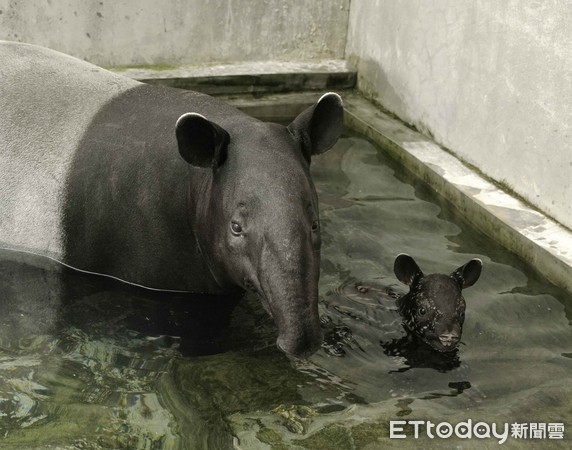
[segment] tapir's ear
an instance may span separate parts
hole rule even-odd
[[[479,278],[481,273],[482,267],[482,261],[476,258],[471,260],[467,263],[456,270],[450,276],[457,281],[462,290],[473,285]]]
[[[396,258],[394,264],[394,272],[398,280],[406,285],[411,286],[418,280],[424,276],[422,271],[412,257],[406,254],[399,254]]]
[[[323,153],[331,148],[337,142],[343,131],[343,103],[341,98],[338,94],[332,93],[327,93],[321,97],[317,103],[305,110],[296,117],[288,127],[289,132],[300,142],[306,159],[310,162],[311,156]]]
[[[223,164],[226,158],[228,144],[230,140],[229,134],[221,127],[197,113],[185,113],[176,121],[176,136],[180,154],[186,162],[193,166],[205,168],[208,167],[216,168]]]

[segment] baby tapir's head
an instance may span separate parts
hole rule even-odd
[[[460,341],[465,315],[465,301],[462,295],[462,290],[473,285],[479,278],[482,267],[482,261],[478,259],[473,259],[450,274],[434,274],[424,275],[412,257],[405,254],[399,254],[396,259],[394,265],[394,273],[399,280],[410,287],[410,291],[398,300],[399,309],[404,319],[404,325],[412,333],[424,341],[436,350],[443,352],[451,351],[455,349]]]

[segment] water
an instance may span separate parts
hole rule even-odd
[[[275,348],[276,328],[255,297],[245,297],[237,307],[223,300],[204,297],[191,302],[174,295],[154,294],[70,272],[46,260],[5,251],[0,252],[0,449],[78,449],[291,448],[334,449],[430,446],[497,447],[497,440],[414,440],[410,429],[406,440],[388,441],[389,420],[484,421],[491,423],[562,423],[572,428],[572,338],[569,318],[572,306],[570,295],[548,284],[526,264],[471,228],[454,210],[362,138],[349,136],[313,163],[314,178],[321,202],[323,244],[320,310],[327,335],[326,346],[308,361],[292,361]],[[459,352],[443,357],[417,352],[403,344],[404,335],[393,298],[404,291],[392,274],[393,259],[400,251],[412,254],[425,272],[449,272],[476,256],[484,260],[483,274],[477,284],[464,292],[468,308]],[[567,428],[564,441],[528,440],[530,448],[570,446]],[[511,438],[502,446],[519,448],[524,442]]]

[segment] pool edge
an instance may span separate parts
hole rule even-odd
[[[554,284],[572,293],[572,233],[560,224],[516,198],[488,180],[427,137],[409,128],[398,120],[387,115],[373,104],[357,94],[350,94],[345,100],[347,126],[372,140],[439,194],[453,204],[475,227],[512,252],[524,259],[537,271]]]

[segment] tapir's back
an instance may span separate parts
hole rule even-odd
[[[31,251],[60,259],[63,252],[63,242],[61,220],[63,207],[65,179],[74,154],[85,131],[97,111],[112,98],[138,85],[136,81],[118,76],[90,64],[51,50],[31,45],[7,42],[0,43],[0,247]]]

